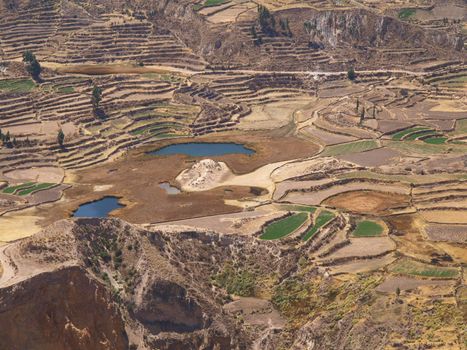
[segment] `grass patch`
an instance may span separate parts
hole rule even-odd
[[[62,87],[64,86],[57,88],[57,90],[56,91],[61,94],[70,94],[75,92],[74,88],[70,86]]]
[[[423,141],[429,144],[444,144],[448,138],[446,137],[430,137],[423,140]]]
[[[365,140],[359,141],[349,143],[330,146],[325,148],[325,149],[321,154],[321,156],[334,156],[362,152],[374,149],[379,147],[377,142],[373,140]]]
[[[406,9],[401,9],[398,14],[399,19],[404,20],[408,19],[413,16],[415,15],[416,11],[415,9],[405,8]]]
[[[308,217],[308,213],[304,212],[300,212],[302,213],[295,214],[279,220],[267,226],[263,233],[260,237],[260,239],[269,240],[278,239],[284,237],[288,235],[297,229],[306,221]]]
[[[17,194],[21,196],[23,196],[36,192],[47,189],[55,185],[54,183],[40,183],[38,184],[37,184],[32,187],[18,191]]]
[[[424,155],[449,153],[460,153],[464,154],[467,150],[467,148],[465,145],[443,144],[438,144],[422,143],[415,141],[403,141],[405,142],[388,141],[387,146],[408,155],[419,154]]]
[[[408,140],[411,141],[415,140],[420,137],[431,134],[435,137],[436,133],[434,130],[426,129],[428,130],[424,130],[418,131],[407,136],[404,140]]]
[[[40,183],[28,182],[20,185],[7,187],[1,192],[8,194],[15,194],[20,196],[24,196],[32,193],[47,189],[56,185],[53,183]]]
[[[32,182],[29,182],[14,186],[9,186],[2,190],[4,191],[1,192],[8,194],[14,194],[16,191],[25,189],[30,187],[34,185],[34,183]]]
[[[303,212],[314,213],[315,212],[317,208],[312,206],[298,205],[289,205],[285,204],[287,205],[281,205],[280,208],[281,210],[296,211]]]
[[[35,88],[36,86],[34,82],[30,79],[26,79],[16,80],[10,79],[8,80],[0,80],[0,90],[3,91],[17,93],[24,93],[29,92]]]
[[[414,127],[406,129],[405,129],[395,133],[395,134],[392,135],[392,140],[394,140],[398,141],[402,139],[405,136],[409,134],[414,132],[423,130],[427,130],[427,128],[425,127]]]
[[[454,278],[458,277],[459,271],[455,268],[441,267],[430,265],[407,259],[402,259],[390,266],[389,271],[396,273],[425,277],[444,278]]]
[[[205,0],[203,4],[196,4],[193,8],[197,11],[205,7],[212,7],[217,6],[230,2],[230,0]]]
[[[335,216],[332,212],[328,211],[321,211],[318,217],[316,218],[315,223],[305,234],[302,238],[303,241],[306,241],[315,235],[319,229],[333,219]]]
[[[370,237],[379,236],[381,235],[383,231],[383,227],[377,223],[372,221],[368,221],[366,220],[358,223],[355,229],[352,234],[357,237]]]

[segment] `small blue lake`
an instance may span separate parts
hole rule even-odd
[[[255,153],[255,151],[244,146],[245,145],[234,143],[182,143],[180,144],[175,144],[166,146],[146,153],[153,155],[170,155],[181,154],[195,157],[216,156],[231,154],[242,154],[251,155]]]
[[[117,197],[110,196],[106,196],[96,201],[90,202],[80,205],[78,209],[73,213],[73,217],[89,217],[100,218],[107,217],[110,212],[116,209],[124,207],[124,205],[120,204]]]

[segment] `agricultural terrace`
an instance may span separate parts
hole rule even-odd
[[[372,237],[379,236],[381,235],[383,231],[383,227],[379,224],[373,221],[365,220],[364,221],[360,221],[356,226],[355,230],[352,233],[353,236],[358,237]]]
[[[274,222],[269,225],[264,229],[263,233],[259,238],[265,240],[270,240],[279,239],[289,235],[303,225],[309,217],[309,214],[305,212],[300,212],[302,213],[293,214],[287,217]]]
[[[407,258],[403,258],[391,265],[388,269],[390,272],[405,275],[410,275],[422,277],[443,278],[457,278],[459,275],[459,270],[455,268],[436,266],[431,265],[419,262]]]
[[[40,183],[28,182],[20,185],[10,186],[7,187],[2,190],[3,193],[8,194],[14,195],[25,196],[43,190],[49,189],[57,185],[53,183]]]
[[[306,232],[302,238],[303,241],[306,241],[313,237],[319,229],[335,218],[335,214],[329,211],[324,210],[319,213],[319,214],[315,221],[313,226]]]

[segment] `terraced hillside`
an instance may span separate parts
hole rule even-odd
[[[279,0],[186,0],[154,1],[0,0],[0,349],[74,350],[231,349],[242,350],[415,349],[464,350],[466,342],[467,288],[466,284],[467,214],[467,101],[465,51],[465,3],[457,0]]]

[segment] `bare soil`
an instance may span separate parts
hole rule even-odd
[[[353,212],[368,214],[381,215],[388,214],[392,208],[396,208],[410,205],[409,204],[409,196],[400,194],[379,192],[375,191],[352,191],[339,194],[324,201],[325,204],[333,207],[340,208]]]

